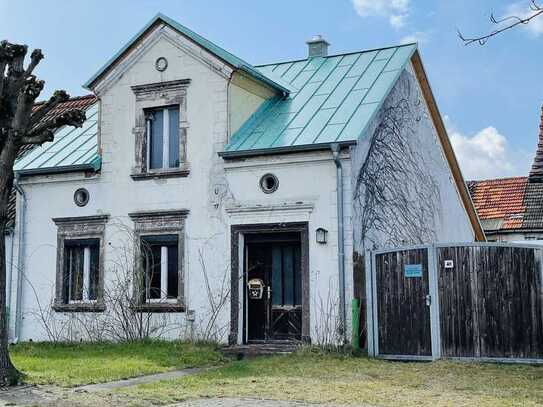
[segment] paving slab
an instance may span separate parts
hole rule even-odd
[[[205,370],[201,368],[192,368],[166,372],[162,373],[142,376],[133,378],[116,381],[81,386],[74,388],[74,391],[79,392],[86,392],[103,391],[149,383],[165,380],[170,380],[194,374]]]

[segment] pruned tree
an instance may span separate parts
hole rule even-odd
[[[21,148],[26,145],[40,145],[53,140],[55,131],[65,125],[81,127],[85,119],[85,113],[76,109],[70,110],[58,115],[47,115],[60,103],[66,101],[69,97],[65,91],[56,91],[51,98],[33,111],[34,103],[44,88],[44,81],[38,79],[33,72],[44,56],[41,50],[37,49],[31,53],[28,65],[24,67],[28,49],[26,45],[14,44],[3,40],[0,44],[0,386],[19,383],[20,375],[10,360],[8,349],[8,323],[6,309],[6,286],[5,247],[4,236],[7,228],[8,216],[7,207],[14,180],[13,166]]]
[[[490,16],[490,21],[495,27],[495,29],[483,35],[472,37],[467,37],[458,30],[458,35],[465,45],[477,43],[480,45],[485,45],[491,38],[504,32],[523,25],[527,25],[537,18],[543,16],[543,5],[538,3],[536,0],[530,0],[529,6],[528,6],[526,11],[518,15],[511,15],[500,18],[496,18],[492,12]]]

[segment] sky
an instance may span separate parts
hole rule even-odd
[[[508,176],[527,175],[537,143],[543,95],[543,18],[494,38],[485,45],[465,46],[456,34],[458,30],[468,36],[487,32],[493,28],[489,20],[490,15],[503,16],[511,14],[522,15],[528,11],[529,0],[510,1],[496,0],[263,0],[91,0],[0,0],[0,39],[27,44],[31,48],[41,48],[46,56],[36,71],[46,82],[43,99],[57,89],[65,89],[73,96],[88,93],[81,86],[116,52],[158,12],[165,14],[251,63],[258,64],[305,58],[307,51],[305,41],[317,34],[323,35],[331,44],[330,53],[355,51],[414,41],[418,41],[423,62],[466,180]]]

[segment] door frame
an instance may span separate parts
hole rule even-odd
[[[251,234],[293,232],[300,233],[301,254],[300,252],[301,264],[302,288],[302,341],[310,343],[310,293],[309,260],[308,222],[292,222],[288,223],[279,223],[231,225],[231,309],[230,332],[228,340],[229,344],[233,345],[238,343],[239,334],[241,329],[241,342],[246,344],[247,340],[245,327],[246,309],[246,305],[245,290],[240,290],[240,287],[245,287],[245,282],[246,276],[244,275],[245,249],[244,235]],[[240,314],[242,316],[240,325]],[[243,310],[243,315],[239,312]]]

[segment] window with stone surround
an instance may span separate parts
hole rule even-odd
[[[56,296],[53,308],[58,311],[67,312],[98,312],[106,309],[103,301],[104,259],[104,238],[105,226],[108,220],[108,215],[99,215],[83,217],[59,218],[52,219],[57,226],[57,257]]]
[[[135,298],[139,299],[138,308],[146,312],[181,312],[185,311],[184,290],[184,255],[185,221],[189,210],[169,210],[167,211],[150,211],[133,213],[129,214],[134,223],[134,233],[138,243],[139,250],[136,255],[135,264],[136,275],[134,289]]]
[[[186,146],[188,123],[186,112],[186,101],[187,89],[190,79],[171,81],[135,86],[131,87],[135,95],[135,113],[136,121],[133,131],[135,138],[135,155],[133,171],[131,175],[134,180],[138,180],[161,177],[181,177],[189,175],[189,165],[186,152]]]

